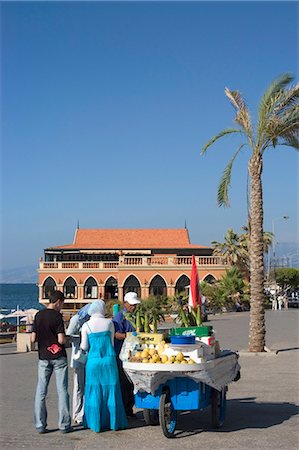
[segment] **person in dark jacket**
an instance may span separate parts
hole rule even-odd
[[[132,332],[136,330],[131,323],[126,317],[126,313],[133,313],[140,302],[135,292],[127,292],[124,297],[124,309],[120,311],[113,317],[113,321],[115,329],[115,344],[114,346],[117,357],[117,361],[119,372],[120,381],[123,401],[127,416],[132,417],[134,416],[133,409],[134,403],[133,384],[129,379],[124,371],[123,367],[122,362],[119,357],[120,352],[124,341],[128,332]]]
[[[58,426],[62,433],[68,433],[71,429],[71,419],[69,409],[68,378],[68,370],[67,357],[65,347],[65,330],[61,311],[64,301],[64,294],[60,291],[54,291],[50,296],[49,304],[47,308],[38,312],[35,316],[31,341],[38,343],[38,352],[39,356],[38,369],[38,381],[36,390],[34,412],[34,419],[36,430],[41,434],[47,432],[47,419],[46,398],[48,387],[53,371],[56,376],[56,383],[58,398],[59,419]]]

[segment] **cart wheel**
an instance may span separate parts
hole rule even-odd
[[[157,410],[153,409],[144,409],[143,412],[144,419],[146,424],[149,425],[159,425],[159,414]]]
[[[176,412],[172,404],[169,392],[163,392],[160,398],[159,417],[160,422],[164,435],[168,438],[173,437],[176,425]]]
[[[218,428],[222,427],[225,418],[226,400],[226,387],[225,387],[220,391],[215,390],[217,389],[212,389],[211,400],[212,425],[213,428]]]

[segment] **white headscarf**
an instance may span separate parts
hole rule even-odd
[[[89,308],[88,313],[91,317],[100,317],[104,318],[105,316],[106,310],[106,306],[104,301],[102,300],[95,300],[97,301],[93,301]]]

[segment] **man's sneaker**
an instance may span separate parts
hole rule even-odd
[[[36,431],[40,434],[44,434],[48,432],[49,431],[45,428],[41,427],[42,428],[37,428]]]
[[[64,434],[69,433],[73,431],[73,428],[71,427],[67,428],[62,430],[60,430],[62,434]]]
[[[83,425],[83,420],[81,420],[75,419],[74,422],[76,425]]]

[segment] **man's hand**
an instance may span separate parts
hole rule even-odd
[[[115,339],[120,340],[124,340],[126,337],[126,333],[116,332],[115,331],[115,336],[114,334]]]

